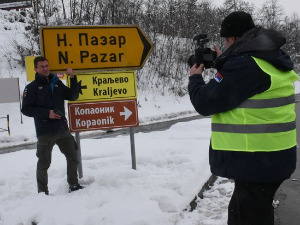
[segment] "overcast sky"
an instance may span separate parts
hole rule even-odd
[[[298,0],[278,0],[279,4],[280,5],[282,6],[284,10],[286,15],[289,16],[294,12],[298,14],[300,17],[300,1]],[[257,7],[261,7],[263,3],[264,3],[268,0],[246,0],[244,1],[253,2]],[[213,0],[217,5],[221,4],[226,0]]]

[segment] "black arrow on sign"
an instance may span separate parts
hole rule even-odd
[[[81,80],[77,83],[79,83],[80,89],[79,93],[82,95],[83,95],[82,90],[83,89],[87,89],[87,85],[82,86],[81,82],[82,84],[82,80]]]
[[[148,56],[151,51],[152,47],[152,45],[149,41],[141,31],[141,30],[137,28],[138,33],[141,39],[144,46],[144,48],[140,63],[140,66],[142,66],[145,62]]]

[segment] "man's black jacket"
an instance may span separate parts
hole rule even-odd
[[[62,83],[55,75],[51,74],[49,76],[49,80],[47,77],[37,74],[35,76],[35,80],[26,86],[23,94],[22,113],[27,116],[34,117],[36,132],[37,136],[51,133],[55,133],[61,130],[68,129],[68,126],[65,114],[64,100],[76,100],[79,95],[79,85],[76,76],[70,79],[71,83],[71,88],[69,88]],[[55,110],[53,109],[58,109],[63,115],[61,119],[50,119],[49,116],[50,110]]]
[[[284,71],[289,71],[293,69],[293,64],[290,59],[291,58],[279,49],[285,42],[285,38],[273,30],[266,30],[260,27],[256,27],[248,31],[223,53],[216,61],[216,67],[218,72],[212,80],[205,84],[201,75],[197,74],[190,77],[188,88],[191,101],[195,109],[201,114],[206,116],[227,111],[236,108],[240,103],[256,94],[266,91],[270,87],[271,83],[270,76],[262,71],[257,65],[251,56],[254,56],[266,60],[277,68]],[[280,182],[290,177],[295,169],[296,163],[296,146],[287,150],[272,152],[255,152],[257,153],[215,150],[210,146],[210,164],[212,173],[216,175],[242,181],[257,182]]]

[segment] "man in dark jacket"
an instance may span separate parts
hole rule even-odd
[[[62,83],[54,74],[50,73],[49,64],[48,60],[41,56],[35,58],[34,62],[35,72],[36,70],[35,80],[26,86],[23,94],[22,113],[27,116],[34,117],[36,132],[38,141],[37,144],[37,152],[36,154],[38,158],[36,175],[37,179],[38,192],[43,192],[48,195],[48,176],[47,171],[51,163],[51,155],[53,147],[56,143],[59,147],[61,152],[65,155],[67,162],[67,181],[69,185],[69,191],[73,191],[82,189],[78,182],[77,167],[78,169],[77,147],[76,143],[68,128],[68,126],[65,114],[64,100],[76,100],[79,95],[79,87],[76,76],[73,73],[72,69],[67,68],[66,72],[70,78],[71,88],[69,88]]]
[[[233,12],[224,19],[221,25],[221,37],[223,37],[226,50],[222,55],[216,47],[218,57],[215,61],[217,72],[212,80],[205,84],[202,77],[204,65],[197,66],[196,64],[191,68],[188,88],[191,101],[195,109],[202,115],[212,115],[212,131],[209,155],[211,170],[215,175],[233,179],[235,183],[235,188],[228,209],[228,225],[274,225],[274,210],[272,204],[274,195],[280,184],[294,172],[296,165],[296,137],[294,91],[293,82],[299,78],[293,70],[293,64],[289,56],[280,49],[285,43],[285,39],[281,34],[274,30],[255,26],[251,16],[244,12]]]

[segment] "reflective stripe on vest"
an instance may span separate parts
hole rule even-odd
[[[295,101],[293,82],[298,79],[298,75],[293,71],[280,71],[264,60],[252,57],[258,65],[271,79],[271,85],[269,89],[248,99],[242,103],[235,109],[222,113],[216,114],[212,116],[212,138],[211,142],[213,150],[245,151],[249,152],[264,151],[277,151],[287,149],[296,145]]]
[[[295,129],[296,125],[295,121],[290,122],[277,124],[250,124],[246,125],[242,124],[221,124],[213,123],[212,126],[212,131],[219,132],[241,133],[268,133],[272,133],[290,131]]]
[[[240,104],[237,108],[267,108],[278,107],[290,104],[295,103],[295,95],[293,95],[291,96],[278,98],[270,99],[248,99]]]

